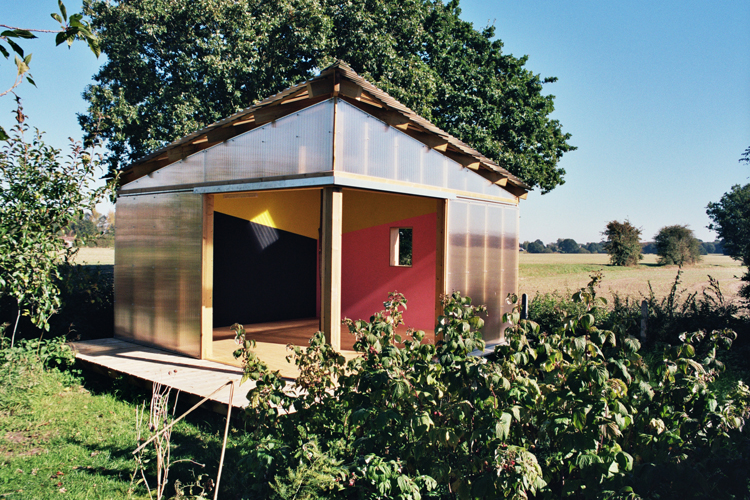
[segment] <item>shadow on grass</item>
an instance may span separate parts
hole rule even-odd
[[[172,449],[169,475],[168,498],[176,494],[175,486],[177,480],[183,489],[192,487],[194,492],[204,489],[209,480],[215,482],[220,461],[225,422],[225,417],[206,409],[200,408],[195,410],[173,428],[171,439]],[[242,412],[234,410],[224,462],[224,468],[219,498],[242,498],[246,487],[242,474],[238,472],[246,445],[245,425],[242,419]],[[109,395],[132,406],[132,428],[135,433],[135,409],[145,403],[148,412],[152,394],[150,390],[131,384],[126,378],[120,377],[114,379],[91,371],[83,371],[82,386],[94,396]],[[87,444],[70,437],[71,442],[90,449],[91,453],[108,453],[112,459],[130,461],[132,468],[108,469],[105,474],[118,474],[130,481],[136,465],[132,452],[136,449],[136,442],[130,447],[114,447],[104,444]],[[152,489],[156,484],[156,460],[152,459],[147,464],[146,477]],[[182,397],[178,397],[175,419],[191,408],[193,403]],[[146,457],[153,458],[153,448],[147,447]],[[95,468],[85,470],[91,474],[99,474],[99,469]],[[169,400],[174,401],[175,391]],[[206,490],[206,494],[214,492]]]

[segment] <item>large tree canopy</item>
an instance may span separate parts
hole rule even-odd
[[[313,75],[339,58],[345,61],[359,74],[440,127],[468,143],[529,184],[547,192],[564,182],[559,161],[564,153],[573,149],[559,122],[550,118],[554,96],[542,94],[542,85],[556,79],[544,79],[524,68],[526,60],[502,53],[502,42],[494,38],[493,27],[478,31],[461,19],[457,0],[445,5],[439,0],[196,0],[177,2],[169,0],[122,0],[116,3],[99,0],[86,0],[84,7],[99,32],[101,46],[108,59],[84,94],[90,108],[78,118],[89,135],[96,133],[108,141],[110,168],[116,169],[173,140],[197,130]]]

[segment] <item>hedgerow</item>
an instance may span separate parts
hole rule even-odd
[[[485,348],[481,335],[483,308],[457,293],[445,298],[434,344],[424,342],[424,332],[416,331],[402,339],[395,329],[403,323],[404,296],[392,293],[383,310],[368,321],[346,321],[360,356],[348,362],[316,333],[307,348],[291,347],[290,359],[301,371],[296,383],[290,385],[252,354],[253,342],[235,325],[246,374],[256,385],[248,394],[247,418],[253,433],[238,472],[245,475],[250,498],[595,498],[748,497],[749,438],[744,424],[750,413],[750,389],[740,381],[721,393],[710,389],[723,370],[716,352],[729,347],[736,336],[730,329],[683,333],[677,345],[665,345],[643,354],[638,340],[616,324],[606,330],[595,325],[605,301],[595,295],[595,281],[572,297],[578,307],[553,330],[544,332],[535,321],[521,320],[518,308],[505,315],[507,344],[497,346],[491,359],[474,355]]]

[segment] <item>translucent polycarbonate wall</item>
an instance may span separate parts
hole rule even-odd
[[[169,193],[152,195],[122,196],[117,201],[115,260],[115,336],[156,346],[200,358],[201,269],[202,235],[202,196],[190,193]]]
[[[509,192],[397,129],[345,102],[338,101],[336,128],[336,170],[352,173],[468,192],[499,197],[514,198]]]
[[[211,182],[236,182],[245,179],[291,175],[327,171],[332,169],[332,148],[334,108],[333,101],[328,100],[284,117],[190,156],[184,160],[169,165],[127,184],[121,189],[121,193],[149,188],[173,188]]]
[[[502,337],[502,314],[509,309],[505,300],[508,293],[517,293],[518,247],[519,231],[517,206],[459,200],[449,200],[448,207],[447,292],[460,291],[462,295],[471,297],[474,304],[485,304],[488,309],[483,335],[485,342],[498,342]]]

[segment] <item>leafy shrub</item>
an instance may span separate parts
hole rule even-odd
[[[641,230],[632,225],[627,219],[623,224],[615,220],[608,223],[603,234],[608,239],[604,244],[605,251],[610,255],[611,264],[617,266],[626,266],[637,265],[639,261],[643,258],[640,240]]]
[[[49,320],[50,330],[49,334],[36,326],[26,317],[21,317],[18,326],[17,337],[23,338],[58,337],[89,339],[111,337],[113,332],[114,314],[113,279],[113,265],[86,265],[64,264],[58,268],[59,278],[54,281],[59,290],[60,307]],[[14,323],[17,311],[15,301],[8,297],[2,297],[0,301],[0,323]]]
[[[411,332],[411,339],[401,339],[395,329],[401,324],[405,298],[393,293],[384,310],[367,321],[346,321],[360,355],[348,362],[316,333],[307,349],[292,346],[289,358],[301,371],[295,385],[290,386],[251,353],[253,344],[239,324],[236,329],[247,377],[255,381],[247,411],[253,437],[242,468],[253,496],[260,498],[290,498],[299,491],[307,498],[440,498],[557,497],[606,498],[680,494],[684,497],[748,495],[747,482],[742,472],[748,463],[748,436],[743,427],[750,411],[750,390],[739,381],[721,395],[710,388],[723,370],[716,352],[730,345],[736,334],[729,330],[695,331],[649,355],[640,355],[640,343],[622,327],[601,330],[596,325],[606,302],[595,294],[597,278],[572,297],[577,308],[561,318],[560,325],[546,333],[535,322],[520,319],[519,309],[505,315],[507,344],[498,346],[490,360],[472,355],[485,347],[480,334],[484,309],[457,293],[447,298],[436,330],[437,344],[422,344],[423,332]]]
[[[11,348],[10,341],[7,337],[0,337],[0,395],[0,417],[24,407],[28,406],[29,389],[42,381],[39,372],[50,369],[66,369],[73,365],[75,357],[72,351],[63,339],[34,340],[18,340]]]
[[[654,243],[656,248],[656,252],[659,257],[659,263],[663,265],[679,265],[692,264],[700,260],[701,250],[701,242],[694,236],[693,231],[686,226],[682,225],[674,225],[661,228],[654,238]]]

